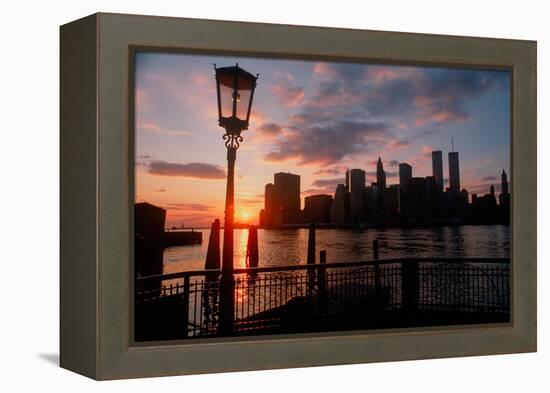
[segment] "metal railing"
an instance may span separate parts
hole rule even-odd
[[[429,320],[444,315],[501,315],[504,319],[510,310],[510,271],[508,258],[403,258],[353,262],[325,263],[322,255],[320,264],[234,269],[234,283],[235,289],[233,334],[237,335],[356,328],[373,325],[380,321],[390,324],[405,316]],[[167,274],[136,279],[136,306],[168,297],[181,297],[178,309],[171,312],[183,313],[182,328],[186,337],[204,337],[218,335],[220,280],[221,271],[215,270],[203,270]],[[157,288],[150,288],[149,283],[160,283]]]

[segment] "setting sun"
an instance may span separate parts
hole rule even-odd
[[[239,213],[239,217],[244,221],[248,221],[250,218],[251,217],[249,212],[247,211],[242,211]]]

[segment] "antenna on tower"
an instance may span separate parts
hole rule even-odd
[[[452,148],[452,152],[454,152],[454,137],[451,138]]]

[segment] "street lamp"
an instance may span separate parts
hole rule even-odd
[[[255,76],[239,67],[238,63],[234,66],[218,68],[214,64],[216,81],[219,126],[225,129],[223,137],[227,151],[228,168],[225,209],[224,236],[222,258],[222,271],[220,283],[220,305],[219,330],[222,335],[230,335],[233,329],[234,311],[233,245],[234,201],[234,170],[237,150],[243,140],[241,132],[248,129],[251,108],[258,75]]]

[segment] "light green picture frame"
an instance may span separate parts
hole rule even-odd
[[[98,380],[155,376],[434,358],[526,352],[536,351],[537,324],[536,301],[536,42],[525,41],[233,22],[98,13],[61,27],[61,305],[61,366]],[[152,50],[249,55],[253,56],[405,64],[509,69],[512,73],[511,150],[512,237],[511,248],[512,286],[512,322],[505,324],[456,326],[299,334],[272,336],[205,339],[137,345],[132,339],[133,267],[133,128],[132,53],[137,48]]]

